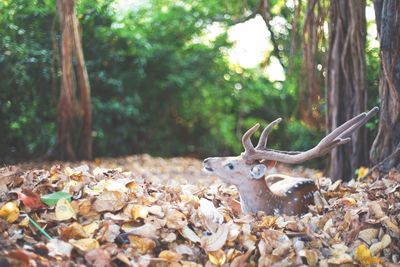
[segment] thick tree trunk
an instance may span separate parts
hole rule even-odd
[[[92,146],[91,133],[92,121],[89,82],[84,60],[81,42],[79,34],[79,25],[75,11],[75,0],[57,0],[57,7],[60,20],[62,36],[62,77],[60,97],[57,108],[58,120],[58,140],[55,157],[62,160],[91,159],[92,155]],[[73,56],[76,56],[76,75],[79,83],[76,83],[73,61]],[[80,101],[77,100],[76,93],[76,88],[79,88],[80,96]]]
[[[330,12],[329,47],[327,81],[327,104],[328,108],[327,119],[327,127],[329,131],[336,128],[346,121],[366,110],[366,106],[367,94],[365,86],[365,45],[366,35],[365,0],[331,0]],[[368,164],[368,149],[365,128],[362,128],[353,135],[351,144],[336,148],[332,151],[330,161],[330,175],[332,179],[348,179],[354,175],[355,169],[360,166]]]
[[[373,164],[380,162],[379,167],[381,171],[386,172],[393,168],[400,169],[400,1],[396,0],[380,0],[374,2],[376,17],[376,21],[380,40],[381,58],[381,75],[379,87],[379,91],[381,103],[381,108],[378,133],[371,149],[370,153],[370,157]]]

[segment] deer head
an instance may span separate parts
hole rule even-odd
[[[351,135],[379,111],[378,107],[375,107],[368,112],[363,113],[351,119],[335,129],[325,137],[314,147],[304,152],[292,151],[283,151],[268,149],[266,148],[268,136],[274,126],[278,124],[281,120],[280,118],[269,124],[263,131],[259,139],[258,144],[254,147],[250,138],[258,129],[260,125],[258,123],[251,128],[243,135],[242,140],[244,151],[241,155],[230,157],[214,157],[208,158],[203,161],[204,170],[217,176],[226,182],[237,186],[241,197],[243,211],[254,211],[263,210],[269,213],[274,210],[283,210],[282,204],[291,202],[290,194],[293,199],[309,193],[303,190],[316,190],[316,186],[300,186],[299,183],[306,185],[310,185],[313,180],[307,179],[297,179],[298,183],[291,181],[287,187],[286,191],[276,188],[274,192],[269,188],[264,179],[267,172],[267,168],[265,163],[271,161],[292,164],[297,164],[314,158],[323,156],[336,147],[347,143],[351,141]],[[278,193],[279,189],[281,192],[280,196]]]

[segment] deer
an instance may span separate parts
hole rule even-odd
[[[268,137],[274,126],[281,122],[281,118],[276,119],[265,127],[261,134],[258,142],[256,146],[252,145],[251,137],[260,127],[259,122],[250,128],[242,137],[242,143],[244,148],[244,152],[237,156],[223,157],[211,157],[204,159],[203,164],[204,170],[208,173],[213,174],[221,178],[226,183],[235,185],[238,189],[241,203],[241,209],[243,213],[254,213],[262,211],[269,215],[285,214],[286,215],[301,215],[308,212],[308,206],[314,204],[314,193],[319,189],[312,178],[293,177],[282,175],[271,175],[266,177],[267,173],[267,166],[279,162],[287,164],[298,164],[325,155],[333,149],[350,142],[352,134],[365,124],[366,122],[378,112],[379,108],[374,106],[370,111],[362,113],[347,121],[327,135],[314,147],[305,151],[284,151],[268,149],[267,144]]]

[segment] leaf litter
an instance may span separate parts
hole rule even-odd
[[[0,264],[11,266],[76,266],[80,265],[99,266],[330,266],[398,266],[400,262],[400,173],[394,170],[385,175],[374,173],[366,178],[353,180],[347,183],[333,182],[319,173],[304,169],[289,170],[278,166],[280,172],[297,172],[315,179],[320,191],[315,196],[315,205],[309,207],[309,212],[303,216],[267,215],[262,212],[255,214],[242,214],[238,207],[239,195],[236,189],[202,173],[200,161],[186,158],[164,159],[144,155],[118,159],[60,165],[25,165],[0,168]]]

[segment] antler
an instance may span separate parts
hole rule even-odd
[[[258,123],[248,130],[242,137],[242,142],[245,150],[242,154],[243,159],[248,163],[251,163],[258,160],[272,160],[290,164],[296,164],[324,155],[337,146],[347,143],[351,141],[351,135],[362,126],[373,116],[379,111],[379,107],[375,107],[368,112],[362,113],[346,122],[334,130],[320,141],[316,147],[303,152],[291,151],[291,152],[267,149],[266,146],[268,136],[274,126],[280,122],[281,118],[278,119],[270,123],[263,131],[256,147],[253,146],[250,138],[259,127]]]

